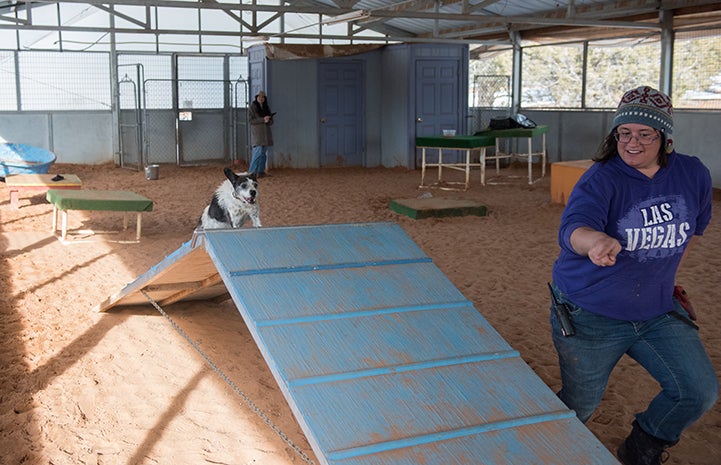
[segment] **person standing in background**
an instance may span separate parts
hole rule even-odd
[[[271,127],[273,123],[273,115],[270,110],[265,92],[259,91],[255,97],[249,108],[249,119],[251,127],[251,134],[252,156],[249,171],[251,173],[256,173],[257,177],[261,178],[270,175],[265,172],[268,156],[269,147],[273,145],[272,131]]]
[[[562,216],[558,236],[561,251],[553,267],[551,326],[554,345],[558,354],[562,383],[558,396],[583,422],[587,421],[602,400],[611,372],[625,354],[634,359],[659,383],[660,391],[644,411],[636,414],[630,434],[616,451],[623,465],[660,465],[668,455],[667,448],[680,441],[682,432],[709,410],[718,399],[719,381],[698,334],[695,313],[682,288],[675,283],[677,270],[688,252],[710,222],[712,210],[712,179],[708,168],[696,157],[677,153],[672,144],[673,117],[670,97],[647,85],[626,91],[619,104],[610,131],[602,142],[591,166],[575,185]],[[627,395],[633,393],[633,386],[629,385]]]

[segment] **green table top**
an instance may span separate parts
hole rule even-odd
[[[139,212],[148,211],[152,211],[153,205],[153,201],[133,192],[127,191],[85,190],[60,190],[52,189],[47,192],[46,196],[47,200],[60,210],[87,210],[110,211],[134,211]]]
[[[416,147],[437,147],[459,149],[469,149],[478,148],[486,146],[495,146],[495,138],[489,136],[462,135],[458,136],[428,136],[416,137]]]
[[[548,126],[544,125],[539,125],[534,128],[518,128],[497,130],[491,129],[485,129],[475,133],[476,136],[483,136],[497,138],[503,138],[507,137],[510,138],[531,137],[544,134],[548,131]]]

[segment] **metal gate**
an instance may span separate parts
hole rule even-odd
[[[245,152],[249,140],[246,103],[247,81],[179,79],[143,79],[142,65],[118,65],[134,67],[134,72],[123,77],[119,82],[119,92],[121,97],[119,125],[122,166],[137,169],[144,165],[160,163],[174,163],[183,166],[219,161],[226,162],[238,160],[240,152]]]
[[[173,79],[146,79],[145,89],[149,97],[155,95],[169,96],[172,103],[172,108],[157,108],[147,109],[148,154],[148,163],[164,163],[175,162],[179,165],[190,165],[206,163],[212,161],[230,161],[237,156],[239,143],[237,125],[241,119],[246,127],[245,114],[239,116],[240,110],[232,103],[244,100],[235,95],[237,91],[245,91],[247,86],[225,80]]]
[[[119,161],[121,167],[129,169],[139,170],[146,160],[145,154],[144,101],[144,92],[141,87],[144,82],[144,70],[142,64],[130,64],[128,65],[118,65],[118,75],[121,76],[121,68],[126,68],[126,73],[118,82],[119,104],[118,120],[119,128]]]
[[[248,119],[247,103],[249,100],[249,92],[248,81],[238,79],[234,82],[233,93],[232,120],[233,138],[233,161],[244,160],[250,166],[251,149],[250,126]]]

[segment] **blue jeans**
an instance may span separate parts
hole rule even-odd
[[[611,372],[623,355],[627,354],[647,370],[660,384],[661,390],[644,412],[636,414],[636,419],[644,432],[675,445],[683,431],[712,407],[718,398],[719,382],[709,358],[700,341],[697,330],[687,323],[667,313],[644,322],[631,322],[612,319],[586,311],[572,303],[554,288],[561,301],[570,305],[575,336],[563,337],[557,319],[551,310],[552,337],[558,354],[562,380],[562,388],[558,395],[569,408],[575,410],[578,418],[583,422],[587,421],[601,401]],[[685,310],[674,300],[677,313],[687,317]],[[629,395],[635,390],[632,384],[625,387]]]
[[[267,160],[268,146],[258,145],[252,147],[252,157],[249,169],[249,173],[258,173],[256,174],[264,173],[265,171]]]

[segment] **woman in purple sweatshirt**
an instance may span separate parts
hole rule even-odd
[[[564,308],[574,330],[562,331],[558,311],[551,311],[552,336],[558,355],[562,378],[561,400],[584,422],[588,420],[602,399],[610,374],[623,355],[627,354],[647,370],[660,384],[660,391],[644,411],[636,414],[631,433],[617,452],[623,465],[657,465],[665,459],[666,449],[679,441],[682,432],[711,408],[718,398],[719,383],[710,360],[699,338],[692,309],[675,283],[676,272],[684,256],[707,226],[711,218],[712,186],[710,172],[698,158],[675,152],[671,139],[673,126],[671,98],[655,89],[645,86],[627,91],[620,101],[610,132],[601,145],[591,168],[587,170],[574,187],[562,216],[558,237],[561,250],[553,269],[554,310]]]

